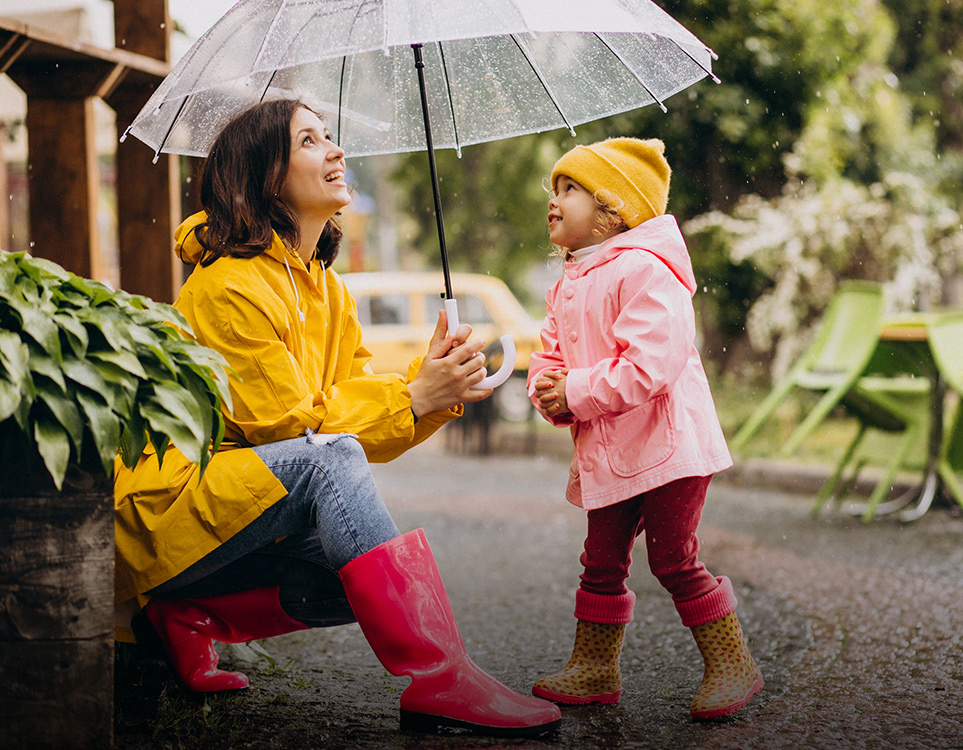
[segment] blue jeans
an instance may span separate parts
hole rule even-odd
[[[315,628],[355,621],[337,571],[349,561],[400,535],[375,485],[362,447],[352,436],[335,436],[326,444],[316,444],[303,437],[255,447],[255,452],[285,487],[288,494],[240,532],[180,574],[149,592],[153,596],[176,599],[205,597],[279,585],[282,606],[289,615]]]

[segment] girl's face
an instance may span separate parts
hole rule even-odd
[[[301,221],[309,220],[326,221],[352,202],[345,180],[344,151],[330,140],[330,135],[322,120],[312,112],[303,108],[298,108],[291,119],[290,130],[292,139],[290,157],[286,176],[282,186],[280,196]]]
[[[601,212],[593,194],[569,177],[562,174],[558,179],[555,186],[555,192],[549,203],[548,223],[550,239],[553,244],[571,251],[594,245],[606,239],[599,222]]]

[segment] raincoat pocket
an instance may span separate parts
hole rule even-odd
[[[624,477],[633,477],[666,461],[675,450],[675,436],[672,426],[667,394],[662,394],[639,406],[613,417],[603,417],[600,422],[606,454],[611,468],[615,474]]]

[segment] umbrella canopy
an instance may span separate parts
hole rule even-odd
[[[575,125],[662,101],[711,73],[712,51],[650,0],[304,0],[241,0],[198,40],[159,87],[128,131],[159,152],[204,156],[221,127],[238,111],[269,96],[296,96],[326,115],[332,135],[351,157],[422,150],[427,147],[418,80],[414,74],[411,44],[422,44],[434,148],[451,148]]]
[[[127,130],[159,152],[205,157],[219,130],[239,111],[266,98],[293,97],[325,115],[330,133],[350,157],[428,150],[450,331],[458,329],[458,310],[452,291],[434,149],[462,146],[564,127],[575,133],[573,126],[656,102],[664,110],[663,100],[708,75],[715,54],[651,0],[269,0],[241,0],[196,42],[168,75]],[[499,371],[478,385],[493,388],[506,380],[515,363],[512,338],[503,336],[504,361]]]

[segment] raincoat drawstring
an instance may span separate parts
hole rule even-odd
[[[298,310],[298,317],[301,322],[305,322],[305,315],[300,306],[300,295],[296,284],[295,283],[290,267],[286,258],[284,258],[284,263],[286,267],[288,276],[294,292],[295,298],[295,304]]]

